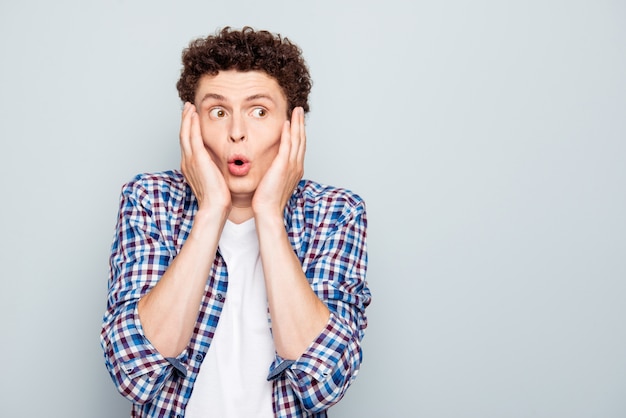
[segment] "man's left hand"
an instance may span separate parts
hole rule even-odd
[[[260,215],[273,214],[282,217],[285,206],[304,173],[304,161],[306,146],[306,137],[304,119],[304,110],[300,107],[296,107],[292,113],[291,122],[285,121],[281,135],[279,150],[276,157],[256,189],[252,202],[252,206],[255,216]]]

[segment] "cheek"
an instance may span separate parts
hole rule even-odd
[[[270,165],[271,166],[275,159],[278,154],[279,144],[280,146],[280,141],[276,141],[276,142],[268,147],[263,154],[265,157],[265,165],[268,169]]]
[[[282,131],[282,123],[279,128],[275,120],[270,123],[265,121],[262,123],[252,123],[249,125],[247,130],[248,136],[258,152],[271,152],[274,148],[278,149],[280,142]]]
[[[278,138],[272,145],[270,148],[270,152],[272,153],[274,157],[278,154],[280,146],[280,138]]]
[[[213,139],[217,137],[219,133],[218,130],[219,124],[213,123],[207,117],[200,120],[200,131],[202,136],[205,143],[208,141]]]
[[[280,144],[282,132],[284,121],[280,123],[276,123],[266,132],[265,137],[269,139],[267,142],[267,146],[268,150],[274,149],[274,147],[277,151]]]
[[[265,149],[264,147],[263,153],[268,161],[272,162],[278,154],[280,146],[280,137],[279,137],[267,143]]]
[[[204,123],[200,125],[202,139],[206,150],[210,153],[211,157],[216,161],[219,160],[220,149],[219,146],[220,141],[215,139],[219,137],[214,125]]]
[[[280,142],[280,138],[265,142],[264,146],[258,149],[258,152],[261,158],[259,159],[263,161],[262,164],[266,170],[272,164],[276,157],[279,151]]]
[[[201,134],[202,137],[204,142],[207,143],[207,139],[210,138],[214,137],[214,133],[215,135],[214,129],[210,124],[203,120],[200,124],[200,128]]]

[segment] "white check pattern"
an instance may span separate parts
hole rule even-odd
[[[181,248],[190,231],[197,206],[194,196],[179,171],[141,174],[123,187],[117,224],[110,260],[109,294],[101,335],[106,367],[121,394],[132,401],[131,417],[182,417],[200,366],[209,348],[227,292],[228,275],[225,263],[219,252],[209,256],[214,258],[195,330],[187,349],[176,358],[163,358],[145,337],[137,313],[137,303],[158,281]],[[340,399],[356,376],[362,360],[361,343],[367,323],[365,309],[372,299],[365,279],[367,262],[365,205],[360,197],[346,190],[302,180],[285,208],[285,223],[292,246],[300,261],[313,290],[332,312],[326,327],[297,361],[286,361],[277,355],[269,370],[268,378],[273,380],[273,406],[276,417],[326,417],[326,410]]]

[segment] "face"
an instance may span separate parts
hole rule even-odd
[[[275,79],[262,72],[255,71],[241,72],[232,70],[219,72],[216,76],[206,75],[200,79],[195,98],[195,105],[198,112],[202,136],[205,146],[214,162],[220,170],[231,193],[234,205],[250,203],[255,190],[276,156],[278,152],[283,125],[287,118],[287,102],[282,90]]]

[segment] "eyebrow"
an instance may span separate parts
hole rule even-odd
[[[201,103],[208,99],[214,99],[218,101],[225,102],[227,101],[226,97],[219,94],[213,93],[208,93],[203,96],[200,102]],[[260,99],[265,99],[274,102],[272,97],[266,94],[255,94],[245,98],[245,101],[248,102]]]
[[[226,99],[224,96],[214,93],[208,93],[204,95],[205,96],[201,99],[200,103],[203,103],[205,100],[210,99],[214,99],[220,101],[226,101]]]
[[[273,98],[271,96],[264,94],[256,94],[246,98],[246,101],[252,101],[260,99],[266,99],[272,102],[274,102]]]

